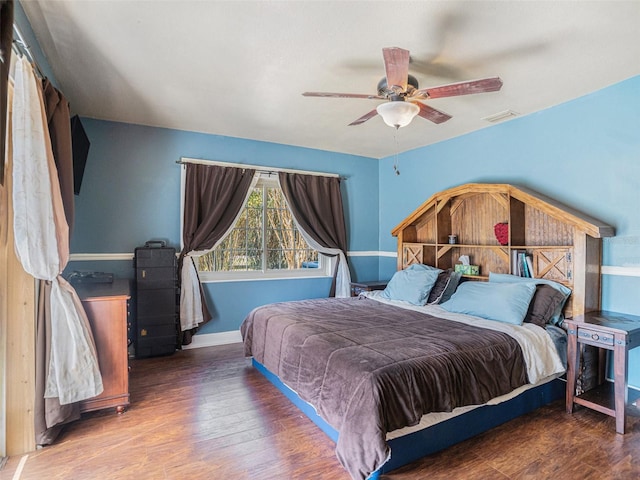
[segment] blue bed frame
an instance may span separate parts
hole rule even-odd
[[[422,430],[388,441],[391,451],[391,457],[384,465],[370,476],[369,480],[377,480],[382,473],[386,473],[479,434],[517,417],[535,410],[558,399],[565,398],[565,380],[556,379],[523,392],[516,397],[496,405],[485,405]],[[275,375],[258,362],[252,359],[253,366],[284,394],[296,406],[336,443],[338,438],[338,432],[319,416],[311,405],[304,401]]]

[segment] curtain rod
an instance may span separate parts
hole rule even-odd
[[[31,47],[25,42],[24,37],[21,32],[17,25],[14,22],[13,27],[14,36],[12,46],[17,54],[21,54],[27,57],[30,62],[33,66],[36,71],[41,78],[46,78],[35,59],[31,51]]]
[[[308,175],[340,178],[342,180],[346,180],[346,178],[334,173],[329,173],[282,168],[260,166],[247,164],[233,163],[211,160],[189,158],[187,157],[182,157],[175,162],[178,164],[184,164],[191,163],[196,164],[215,165],[229,167],[243,168],[256,169],[259,173],[270,174],[275,174],[281,172],[301,174]]]

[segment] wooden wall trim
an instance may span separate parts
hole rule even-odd
[[[0,456],[19,455],[36,449],[34,424],[35,390],[35,330],[36,318],[35,279],[25,272],[15,254],[12,209],[12,161],[11,140],[9,136],[7,140],[7,159],[5,165],[4,185],[0,187],[0,358],[0,425]]]

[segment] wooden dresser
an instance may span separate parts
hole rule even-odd
[[[107,408],[115,408],[118,413],[122,413],[129,404],[128,371],[128,343],[130,284],[129,280],[123,279],[118,279],[110,283],[81,284],[74,286],[81,299],[89,320],[96,345],[100,370],[103,382],[104,390],[100,395],[81,402],[80,407],[81,412],[85,412]]]

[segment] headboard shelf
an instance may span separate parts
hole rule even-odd
[[[454,267],[461,255],[469,255],[472,264],[479,266],[479,275],[468,277],[477,280],[486,280],[490,272],[499,273],[514,273],[514,252],[523,252],[530,258],[534,276],[563,283],[573,290],[565,315],[573,316],[600,309],[600,273],[602,238],[615,235],[612,227],[528,189],[505,184],[467,184],[442,191],[432,196],[391,231],[398,239],[398,270],[415,263],[422,263],[445,269]],[[494,228],[503,228],[507,230],[501,244]],[[449,235],[456,235],[457,243],[449,244]],[[503,227],[494,227],[500,223],[507,224]]]

